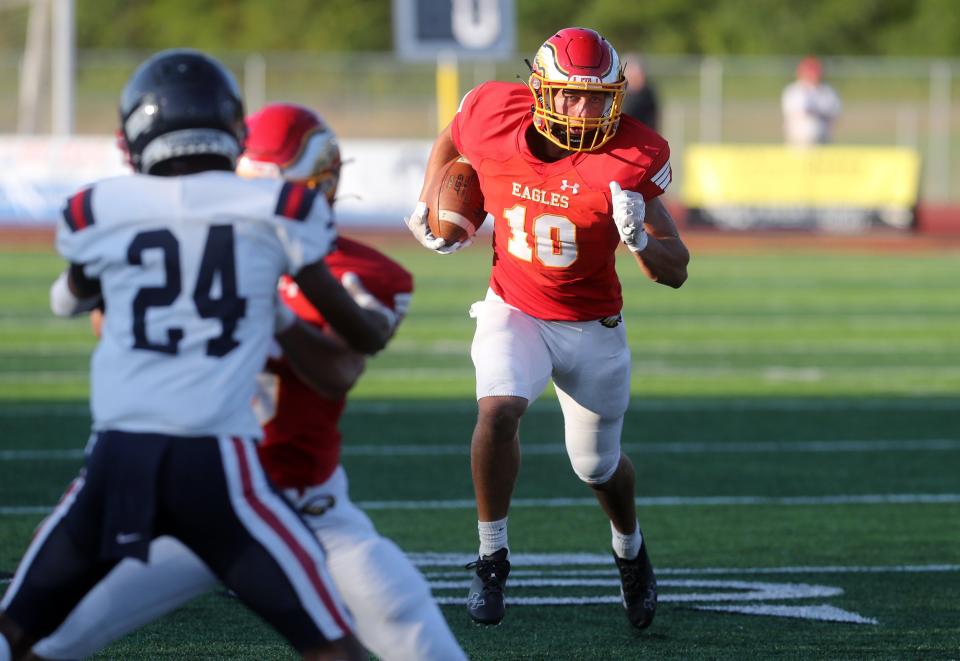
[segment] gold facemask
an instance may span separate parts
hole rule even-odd
[[[568,81],[551,81],[534,71],[529,78],[528,85],[534,97],[534,128],[554,144],[566,150],[576,152],[587,152],[596,150],[609,141],[615,134],[618,127],[626,83],[621,75],[619,82],[611,83]],[[598,117],[573,117],[557,112],[554,107],[554,100],[557,94],[564,90],[581,90],[609,94],[610,98],[602,115]]]

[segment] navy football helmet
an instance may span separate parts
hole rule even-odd
[[[198,156],[213,157],[225,169],[233,169],[244,145],[246,133],[242,97],[233,75],[218,61],[196,50],[172,49],[157,53],[140,65],[128,81],[122,93],[119,108],[121,127],[119,133],[120,141],[135,171],[149,174],[157,165],[170,160]]]

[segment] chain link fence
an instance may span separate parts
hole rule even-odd
[[[320,110],[342,138],[431,138],[437,133],[436,67],[429,63],[398,62],[390,53],[305,54],[301,53],[217,53],[237,74],[251,111],[268,101],[282,100],[302,103]],[[824,59],[826,78],[839,92],[845,107],[833,133],[837,144],[913,146],[923,159],[921,200],[937,203],[956,202],[960,197],[960,108],[953,79],[960,73],[960,60],[944,60],[841,57]],[[679,157],[686,145],[703,142],[763,144],[782,142],[780,93],[793,78],[796,59],[765,57],[710,58],[648,55],[644,62],[661,101],[661,130]],[[75,129],[77,134],[112,134],[116,127],[116,100],[127,77],[149,53],[82,51],[77,55]],[[18,101],[22,52],[0,53],[0,133],[15,133],[18,125]],[[458,67],[461,94],[483,80],[525,80],[527,72],[523,54],[504,62],[461,62]],[[40,132],[50,129],[49,96],[33,110],[34,124]],[[682,159],[675,157],[676,177],[682,177]]]

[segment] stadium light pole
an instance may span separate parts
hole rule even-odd
[[[72,135],[74,127],[74,116],[75,94],[74,84],[75,60],[75,0],[53,0],[52,25],[52,51],[51,132],[55,135],[67,136]]]

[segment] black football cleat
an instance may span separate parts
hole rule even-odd
[[[503,548],[490,555],[480,556],[477,561],[467,564],[466,569],[476,569],[470,587],[467,600],[467,609],[470,616],[477,624],[495,625],[500,623],[505,614],[504,591],[505,583],[510,570],[510,563],[507,559],[507,549]]]
[[[657,585],[653,569],[646,550],[645,542],[643,542],[637,558],[630,560],[620,558],[613,554],[620,575],[621,585],[621,598],[628,619],[633,626],[639,629],[646,629],[653,621],[657,605]]]

